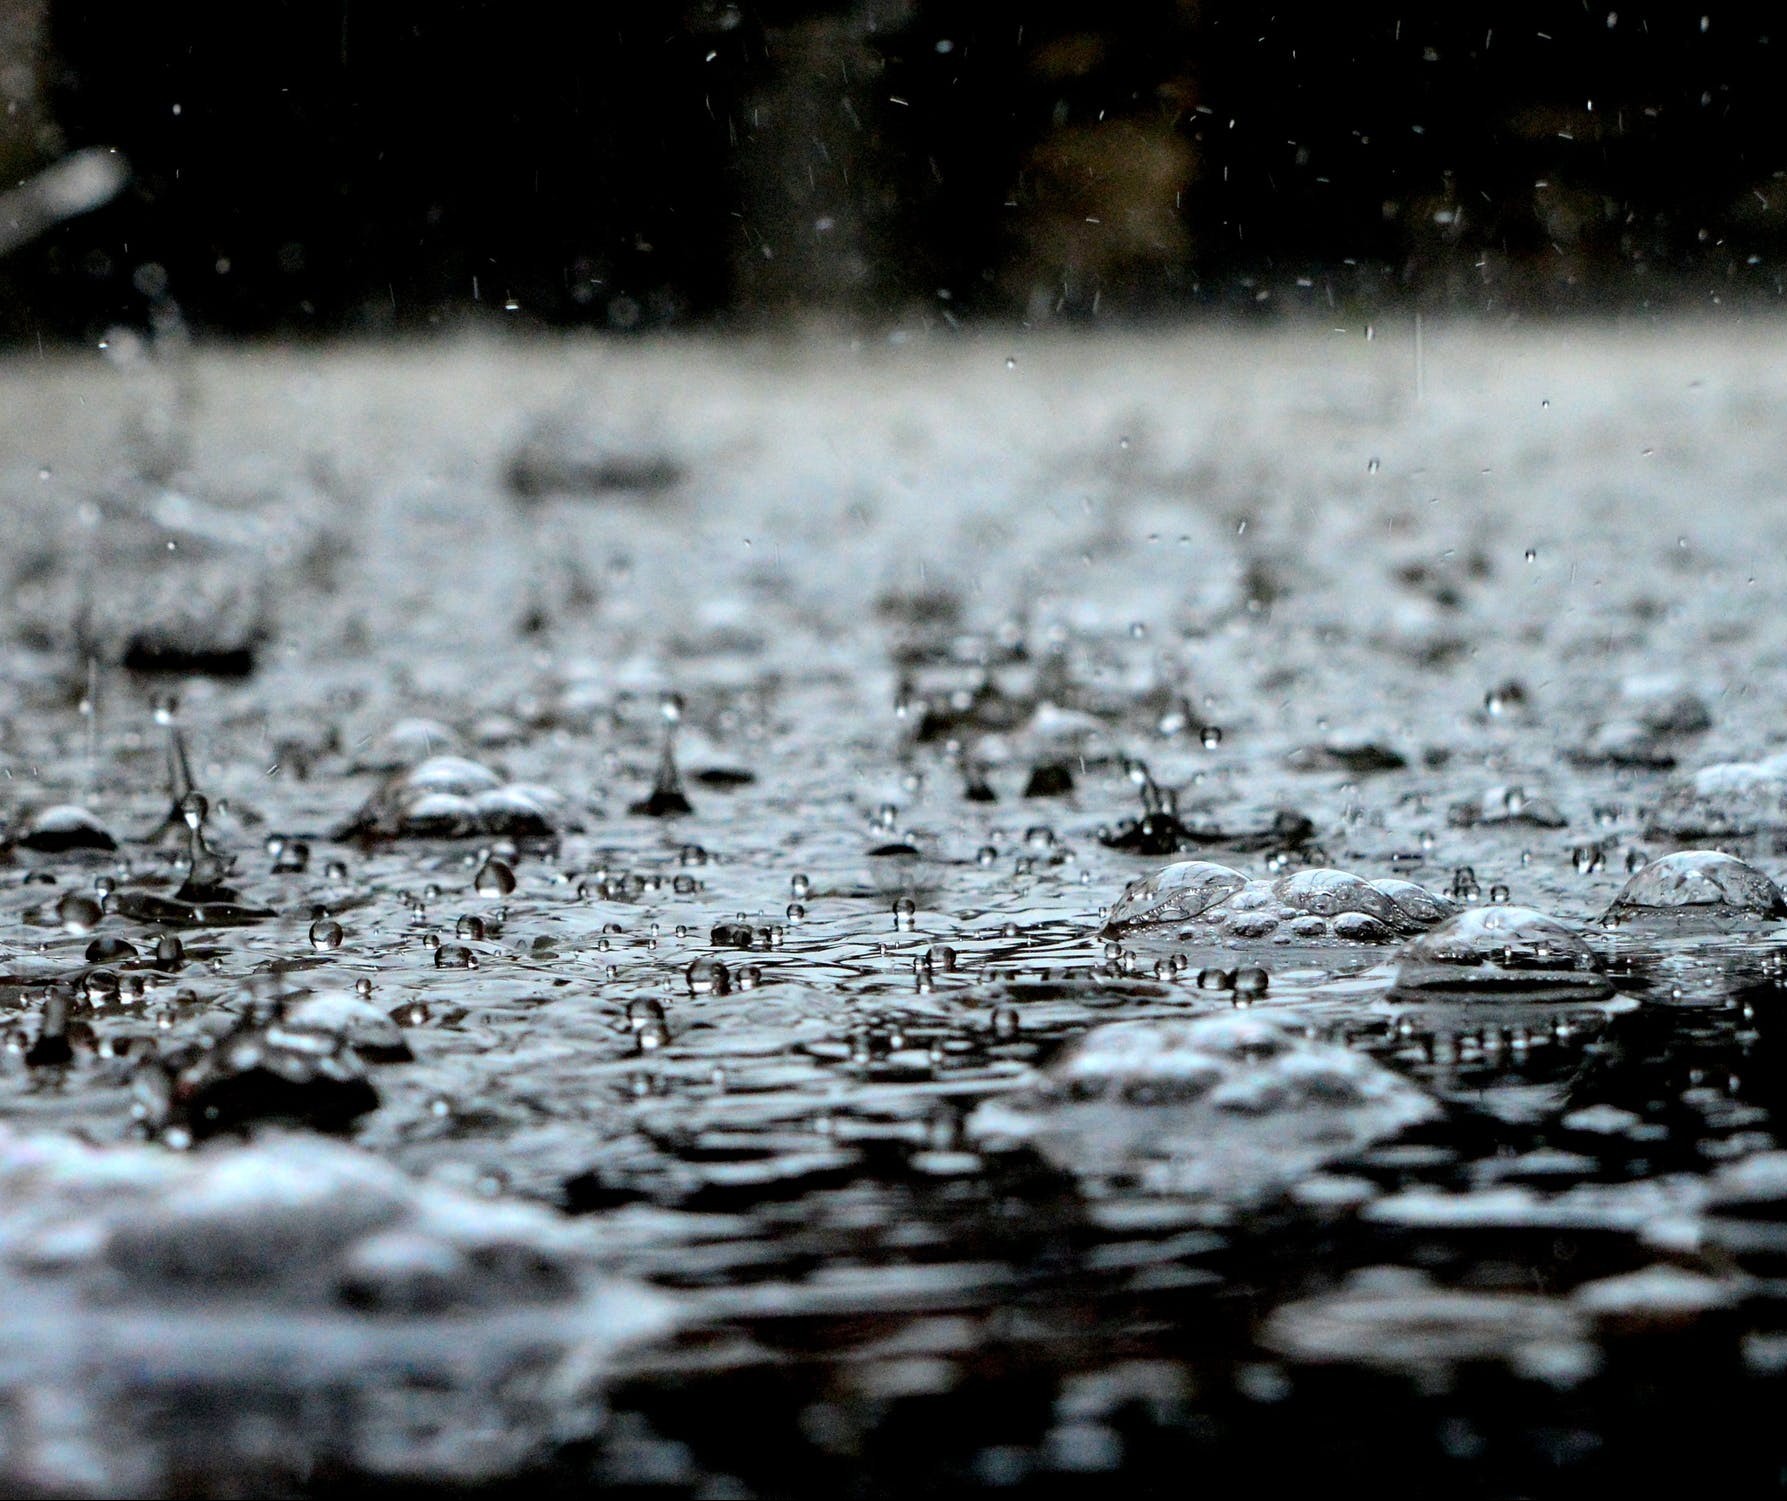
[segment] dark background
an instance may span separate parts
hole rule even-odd
[[[271,0],[233,8],[184,0],[0,0],[0,82],[13,99],[0,164],[9,182],[85,144],[120,147],[136,171],[122,196],[0,261],[0,336],[81,339],[173,309],[200,334],[362,333],[456,325],[472,318],[639,329],[676,322],[783,323],[795,312],[884,326],[985,318],[1113,320],[1215,308],[1347,316],[1411,304],[1488,312],[1672,308],[1778,299],[1787,262],[1787,125],[1776,40],[1744,11],[1621,1],[1402,6],[1167,0],[674,4],[464,0]]]

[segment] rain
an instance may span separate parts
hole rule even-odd
[[[0,1491],[84,1495],[508,1494],[524,1486],[670,1496],[1059,1495],[1325,1483],[1498,1495],[1778,1483],[1787,1455],[1772,1418],[1787,1366],[1787,755],[1777,601],[1787,594],[1787,364],[1780,335],[1787,164],[1768,36],[1731,13],[1245,14],[1232,5],[951,9],[922,0],[509,15],[458,4],[275,17],[272,49],[240,23],[0,1],[0,1309]]]

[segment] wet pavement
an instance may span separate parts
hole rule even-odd
[[[218,352],[134,347],[0,366],[0,483],[11,519],[1,685],[0,1271],[11,1338],[0,1366],[0,1476],[9,1491],[215,1494],[516,1484],[668,1495],[889,1495],[965,1485],[1027,1494],[1327,1480],[1350,1464],[1382,1488],[1524,1495],[1597,1483],[1776,1485],[1787,1450],[1766,1416],[1787,1373],[1787,1162],[1773,1122],[1787,1089],[1787,757],[1780,717],[1787,552],[1787,363],[1769,323],[1653,328],[1390,328],[891,344],[564,341]]]

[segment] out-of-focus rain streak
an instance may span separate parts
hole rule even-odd
[[[129,168],[119,153],[103,148],[90,148],[73,153],[0,197],[0,255],[8,254],[56,224],[94,210],[111,200],[129,179]]]

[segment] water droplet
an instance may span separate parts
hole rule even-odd
[[[329,919],[320,919],[311,925],[309,932],[310,943],[315,950],[327,951],[339,948],[343,940],[343,929],[339,922]]]
[[[730,992],[731,978],[728,966],[716,959],[705,957],[693,960],[685,972],[685,981],[691,994],[707,994],[724,995]]]
[[[496,898],[510,895],[515,891],[517,883],[514,871],[505,861],[492,857],[484,862],[474,877],[474,891],[480,896]]]
[[[70,892],[58,900],[56,911],[58,921],[72,935],[86,935],[102,921],[103,912],[99,902],[83,894]]]

